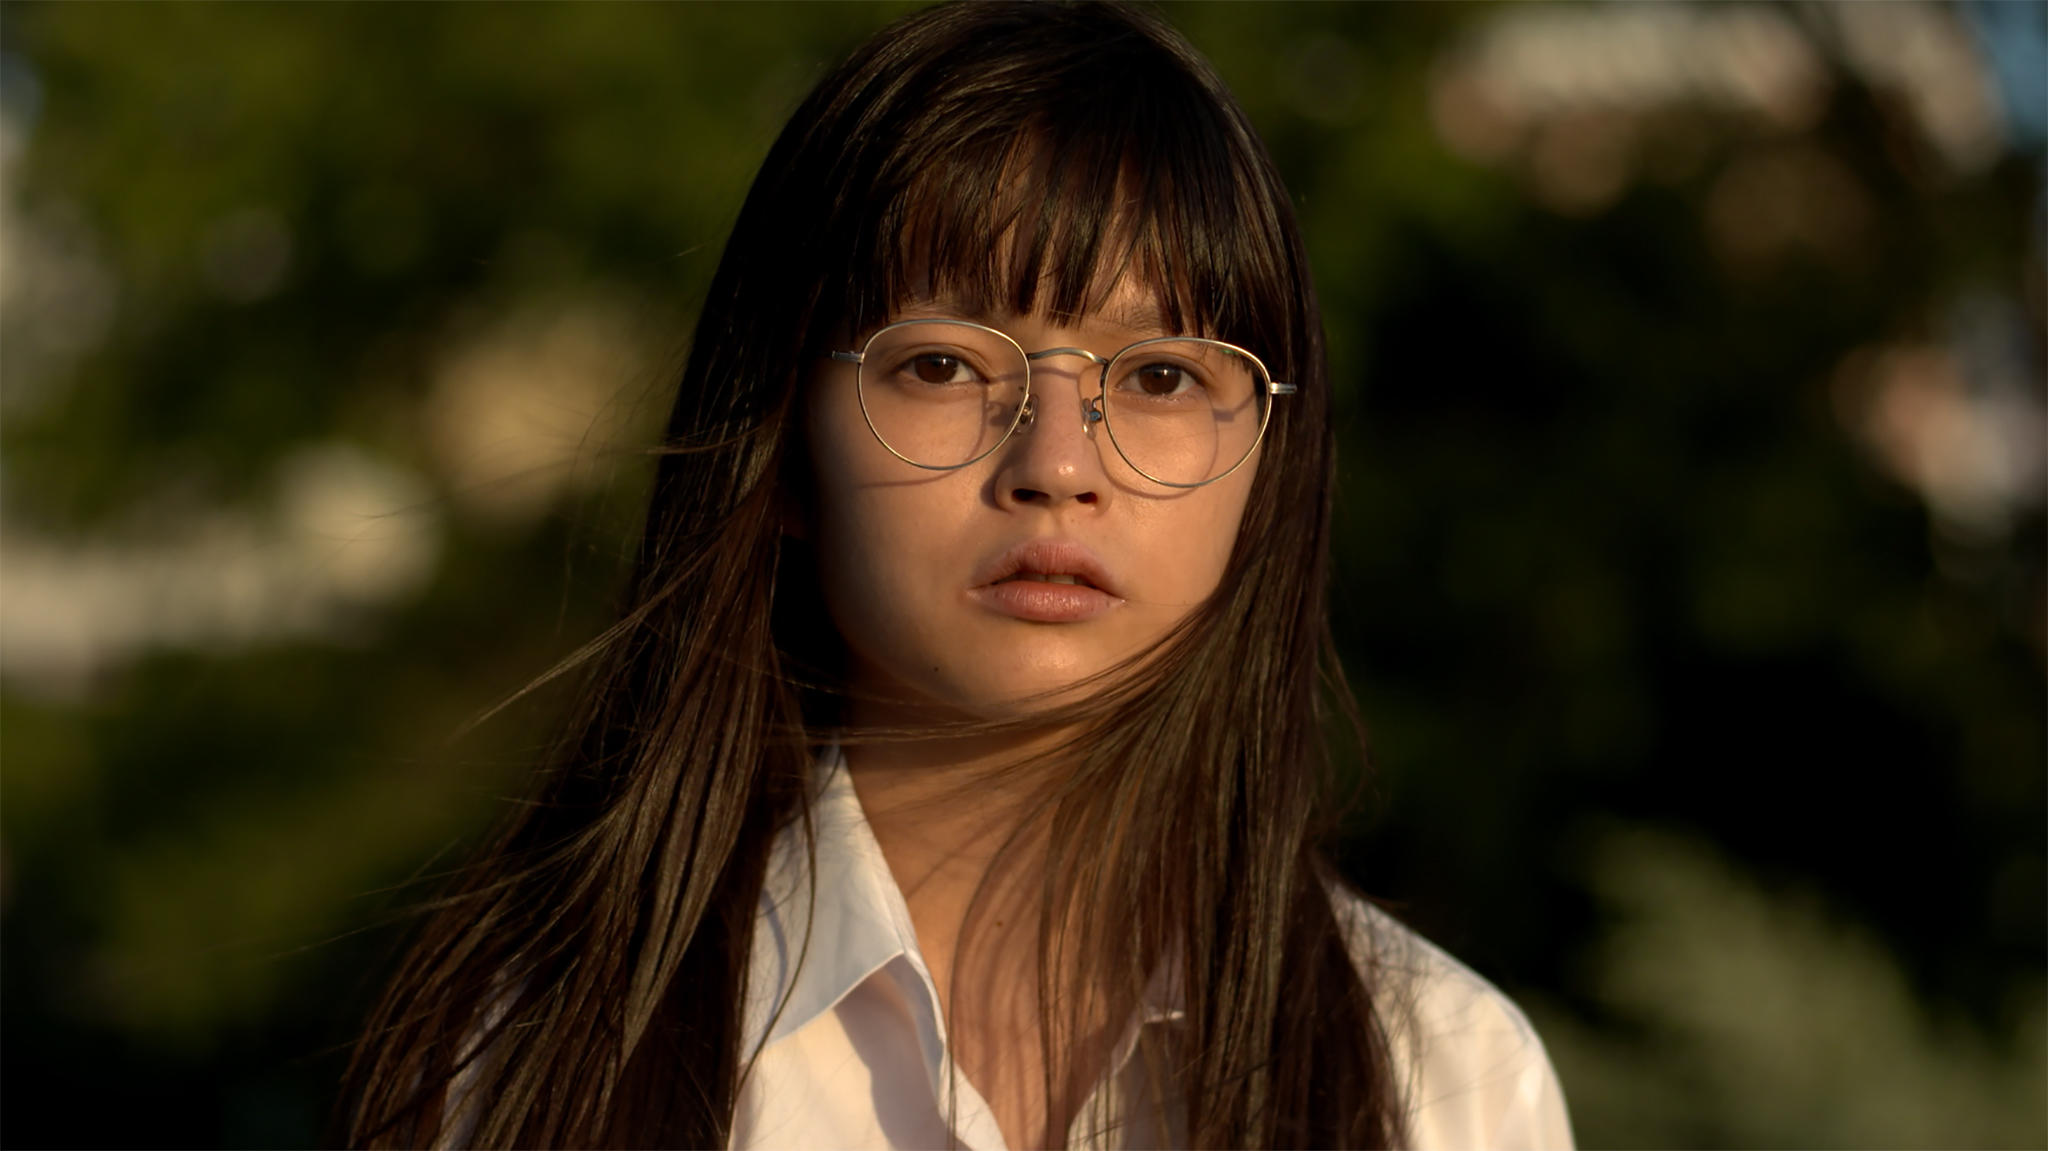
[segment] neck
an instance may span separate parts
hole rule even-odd
[[[1043,1146],[1071,1108],[1065,1100],[1056,1102],[1049,1122],[1043,1083],[1045,1053],[1039,1029],[1040,924],[1043,907],[1045,852],[1044,821],[1034,818],[1058,767],[1057,751],[1065,732],[974,735],[902,742],[855,742],[845,748],[849,772],[873,833],[903,895],[944,1013],[956,1063],[989,1102],[1013,1147]]]
[[[856,742],[845,749],[849,771],[869,822],[923,937],[930,922],[933,933],[953,937],[977,892],[986,907],[1001,907],[1006,926],[1028,909],[1035,924],[1038,884],[1042,837],[1026,826],[1045,793],[1062,733],[1026,732],[966,735],[905,741]],[[998,855],[1003,856],[1002,882],[983,886]]]

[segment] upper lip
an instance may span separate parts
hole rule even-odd
[[[1065,539],[1036,539],[1017,544],[982,564],[974,575],[974,586],[988,586],[1022,572],[1040,575],[1072,575],[1113,596],[1121,596],[1106,567],[1092,551],[1080,543]]]

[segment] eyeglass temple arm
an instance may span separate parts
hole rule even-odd
[[[1290,383],[1285,383],[1277,381],[1268,381],[1268,393],[1276,395],[1295,394],[1298,390],[1297,385]]]
[[[829,351],[826,356],[832,360],[855,364],[862,364],[864,360],[864,353],[860,352],[838,351]]]

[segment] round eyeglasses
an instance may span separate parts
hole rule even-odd
[[[1141,476],[1168,487],[1195,488],[1229,475],[1249,458],[1267,427],[1274,396],[1294,393],[1295,385],[1273,381],[1259,358],[1232,343],[1193,337],[1163,337],[1138,341],[1107,358],[1081,348],[1061,347],[1029,352],[1002,331],[965,320],[920,319],[895,322],[876,331],[858,352],[830,351],[829,358],[857,365],[859,405],[872,432],[885,448],[908,464],[933,471],[965,467],[996,451],[1018,427],[1034,420],[1031,362],[1052,357],[1078,355],[1101,367],[1098,395],[1085,401],[1085,426],[1103,425],[1120,456]]]

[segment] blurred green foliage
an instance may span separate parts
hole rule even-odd
[[[1909,4],[1828,8],[1194,5],[1167,10],[1234,84],[1291,183],[1312,246],[1341,395],[1337,626],[1374,737],[1375,802],[1341,852],[1358,879],[1531,1006],[1559,1064],[1586,1145],[2039,1145],[2045,1138],[2042,310],[2040,150],[1982,62],[1987,13]],[[468,733],[464,724],[602,627],[639,508],[648,442],[726,228],[775,129],[826,66],[904,5],[9,5],[0,11],[0,301],[0,890],[10,1144],[295,1145],[316,1142],[339,1059],[410,899],[522,785],[561,698],[547,691]]]

